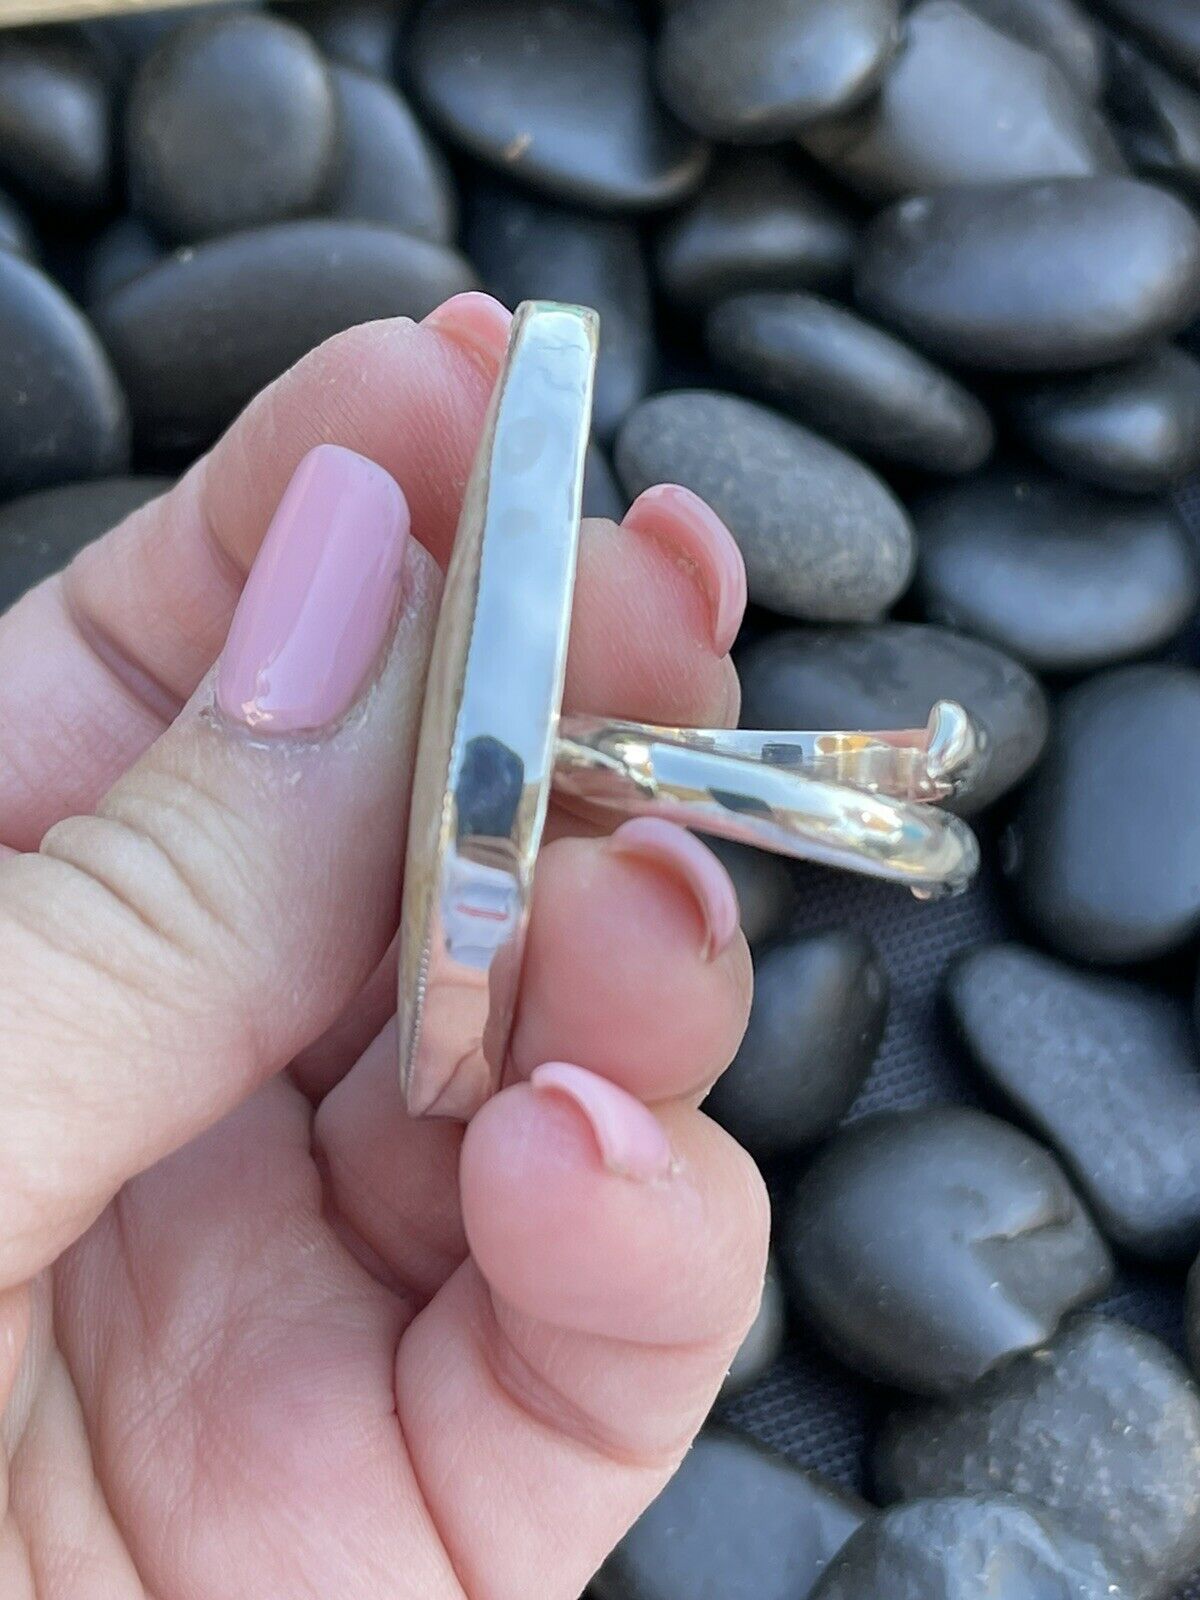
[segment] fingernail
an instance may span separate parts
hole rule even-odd
[[[617,853],[647,860],[670,873],[693,897],[703,920],[705,932],[702,952],[706,960],[712,960],[729,946],[738,931],[740,915],[736,894],[728,872],[708,848],[683,827],[661,818],[637,817],[624,823],[609,837],[608,848]]]
[[[639,495],[624,517],[622,526],[662,539],[673,547],[684,564],[699,576],[712,610],[712,633],[714,648],[722,657],[732,648],[747,604],[747,581],[742,553],[724,521],[697,495],[681,485],[663,484],[649,488]]]
[[[538,1066],[531,1074],[529,1082],[538,1093],[556,1093],[567,1097],[585,1117],[594,1136],[604,1167],[613,1174],[649,1183],[669,1176],[675,1166],[672,1150],[663,1128],[651,1111],[624,1089],[586,1069],[566,1063],[552,1062]]]
[[[409,537],[409,511],[401,489],[385,470],[359,454],[337,446],[323,444],[305,455],[284,493],[243,590],[216,675],[216,701],[223,714],[265,734],[313,731],[335,722],[352,706],[373,674],[394,627],[402,595],[404,559]]]
[[[489,376],[493,376],[506,353],[513,315],[494,297],[480,291],[467,291],[454,296],[439,306],[424,319],[422,326],[432,329],[452,339],[470,353],[485,369]]]

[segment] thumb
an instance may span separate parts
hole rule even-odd
[[[304,458],[284,496],[244,589],[222,658],[175,723],[113,788],[92,816],[70,818],[49,830],[39,853],[9,858],[0,869],[0,1242],[0,1288],[30,1276],[82,1231],[124,1181],[214,1120],[325,1028],[356,993],[380,958],[395,923],[409,782],[440,581],[433,561],[411,537],[405,496],[384,469],[350,451],[324,444]]]

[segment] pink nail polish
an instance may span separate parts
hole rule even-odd
[[[739,928],[740,913],[735,891],[728,872],[708,848],[683,827],[661,818],[637,816],[616,829],[608,843],[609,849],[621,854],[643,858],[668,871],[691,893],[700,911],[705,928],[704,957],[709,961],[729,947]]]
[[[489,376],[493,377],[506,352],[513,315],[494,297],[480,291],[467,291],[454,296],[439,306],[424,319],[422,326],[433,329],[451,338],[461,345],[483,365]]]
[[[747,579],[741,551],[722,519],[697,495],[681,485],[663,484],[646,489],[634,502],[624,517],[622,526],[660,538],[673,546],[683,561],[697,572],[710,601],[713,614],[713,643],[718,655],[727,655],[736,637],[747,603]]]
[[[645,1182],[665,1179],[673,1170],[674,1158],[667,1136],[655,1115],[626,1090],[584,1068],[566,1063],[553,1062],[538,1066],[530,1076],[530,1084],[540,1093],[558,1093],[569,1099],[585,1117],[595,1138],[603,1165],[613,1174]]]
[[[223,714],[267,734],[321,729],[340,718],[352,706],[373,673],[392,632],[402,596],[404,560],[409,538],[409,511],[400,487],[380,466],[348,449],[326,444],[311,450],[299,464],[272,520],[240,598],[216,675],[216,701]]]

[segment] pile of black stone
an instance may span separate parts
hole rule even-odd
[[[596,1580],[602,1600],[1136,1600],[1199,1595],[1200,1397],[1187,1375],[1185,1275],[1200,1246],[1200,1061],[1191,1005],[1200,910],[1200,575],[1186,483],[1200,462],[1200,227],[1200,0],[601,0],[340,0],[340,4],[188,9],[0,36],[0,605],[54,569],[201,453],[257,389],[325,337],[366,318],[422,314],[480,281],[507,301],[550,296],[595,304],[604,328],[588,509],[612,516],[652,481],[688,483],[722,512],[745,554],[753,606],[739,649],[747,726],[913,726],[941,696],[961,700],[990,734],[990,764],[969,804],[987,847],[983,882],[963,900],[920,908],[887,888],[728,850],[759,968],[751,1032],[711,1107],[763,1162],[777,1203],[776,1255],[762,1314],[702,1443]]]

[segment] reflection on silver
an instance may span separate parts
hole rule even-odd
[[[518,987],[534,868],[552,785],[567,802],[602,815],[651,813],[752,845],[899,882],[923,899],[963,889],[979,864],[976,840],[965,824],[927,804],[951,798],[970,782],[983,753],[982,737],[960,705],[938,702],[925,729],[876,732],[768,732],[658,728],[600,717],[560,716],[597,341],[597,318],[587,309],[534,302],[520,308],[464,501],[432,654],[415,777],[401,925],[399,1015],[402,1084],[410,1114],[468,1118],[501,1082]]]

